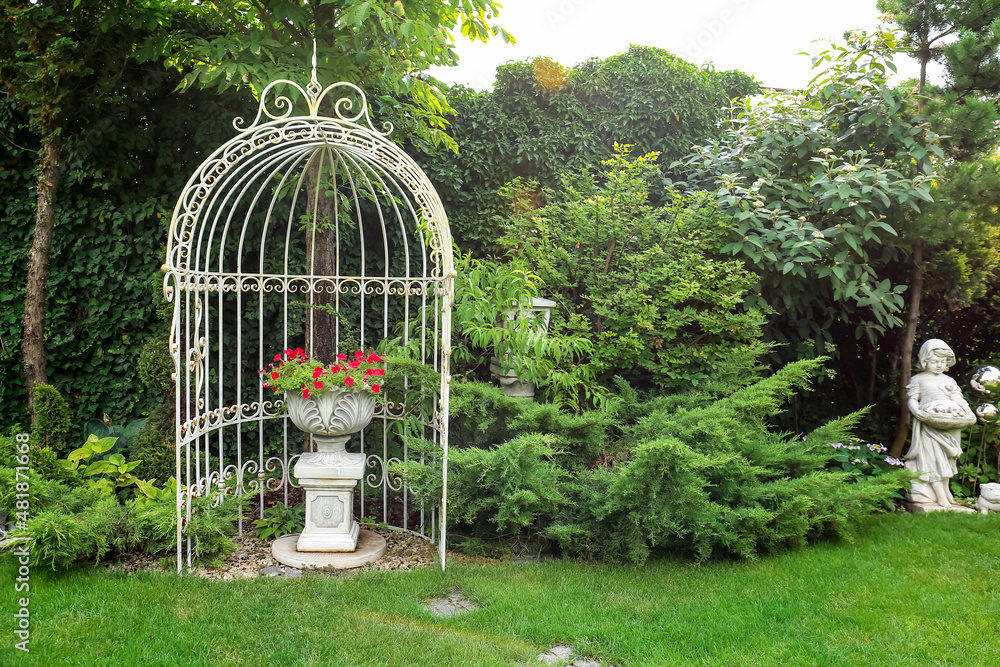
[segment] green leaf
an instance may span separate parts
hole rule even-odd
[[[90,463],[82,474],[86,477],[89,476],[98,475],[117,472],[117,466],[110,462],[105,460],[100,460]]]

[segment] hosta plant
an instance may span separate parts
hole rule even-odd
[[[131,471],[142,461],[127,462],[122,454],[116,453],[104,458],[100,456],[113,448],[117,438],[111,437],[100,439],[91,434],[84,446],[70,453],[65,462],[66,468],[79,472],[86,486],[98,489],[105,494],[111,494],[123,488],[139,484],[140,480]]]
[[[265,517],[254,521],[258,538],[262,540],[275,539],[283,535],[300,532],[303,528],[305,519],[305,505],[301,504],[290,507],[281,502],[277,502],[275,506],[264,510]]]

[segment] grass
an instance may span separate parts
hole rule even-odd
[[[803,551],[749,563],[716,563],[700,566],[663,560],[638,568],[561,561],[541,564],[449,565],[448,571],[365,573],[335,578],[312,575],[293,580],[265,579],[217,582],[168,574],[110,575],[93,567],[58,576],[40,569],[30,572],[31,653],[14,650],[13,617],[15,568],[5,561],[0,574],[8,587],[3,599],[0,665],[81,665],[346,666],[377,665],[529,665],[552,644],[571,644],[578,653],[618,665],[1000,665],[1000,515],[894,515],[873,517],[856,543],[824,543]],[[421,603],[457,589],[481,606],[471,613],[444,619],[433,617]]]

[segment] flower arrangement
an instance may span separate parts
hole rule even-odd
[[[369,391],[375,395],[381,392],[381,378],[387,374],[382,364],[384,359],[373,351],[365,352],[361,350],[356,351],[350,360],[346,354],[337,354],[336,362],[326,365],[313,358],[309,358],[301,348],[285,350],[274,357],[274,362],[257,372],[262,376],[263,387],[274,392],[299,393],[303,398],[318,397],[328,388],[343,387]]]

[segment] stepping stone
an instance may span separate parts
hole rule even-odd
[[[443,598],[431,600],[424,607],[428,609],[435,615],[441,617],[448,617],[474,610],[476,606],[458,591],[447,598]]]
[[[550,648],[548,652],[538,656],[538,661],[548,664],[555,665],[569,660],[573,654],[573,649],[569,646],[561,645],[557,645]]]

